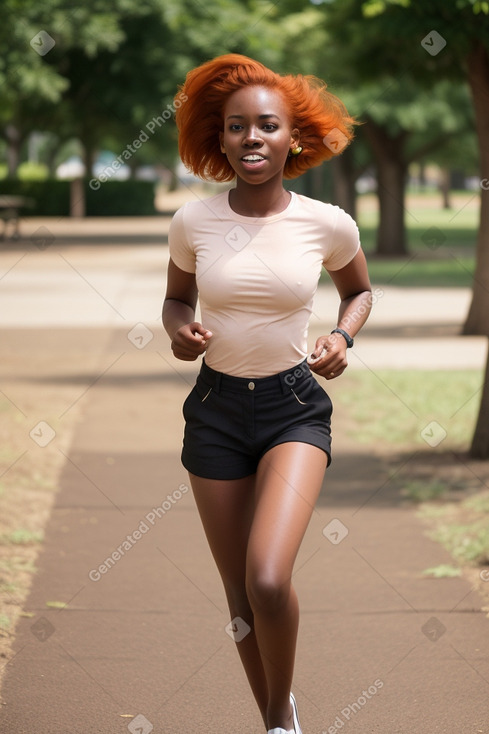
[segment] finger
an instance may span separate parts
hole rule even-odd
[[[307,360],[308,364],[317,364],[321,360],[327,355],[327,350],[321,344],[318,348],[317,346],[314,351],[308,356]]]
[[[212,332],[200,324],[198,323],[197,323],[193,325],[192,332],[195,335],[199,335],[203,337],[205,341],[206,340],[210,339],[212,336]]]

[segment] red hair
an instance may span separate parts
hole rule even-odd
[[[295,178],[310,168],[316,166],[341,152],[352,139],[354,121],[339,98],[327,91],[325,82],[313,76],[279,75],[253,59],[237,54],[227,54],[209,61],[189,72],[175,99],[176,121],[179,132],[179,150],[181,158],[186,167],[200,178],[222,182],[231,181],[236,174],[220,150],[219,132],[223,130],[223,109],[230,95],[245,86],[251,85],[268,87],[280,91],[287,105],[292,129],[297,128],[300,133],[301,154],[287,157],[284,169],[284,178]]]

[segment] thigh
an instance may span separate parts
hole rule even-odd
[[[247,563],[249,570],[270,575],[285,582],[291,577],[294,562],[321,489],[328,458],[325,452],[313,445],[297,442],[286,442],[278,445],[269,450],[262,458],[258,467],[255,490],[256,504],[248,545]]]
[[[248,539],[253,516],[255,475],[233,480],[218,480],[199,477],[189,473],[190,480],[197,507],[210,548],[219,571],[224,581],[229,583],[244,582]]]

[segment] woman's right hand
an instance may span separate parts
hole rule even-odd
[[[175,357],[184,361],[193,361],[206,351],[207,343],[212,336],[212,332],[206,329],[198,322],[192,322],[181,327],[174,333],[171,344],[171,348]]]

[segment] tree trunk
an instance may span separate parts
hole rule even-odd
[[[463,333],[473,335],[489,335],[489,103],[489,51],[480,43],[470,54],[468,58],[468,77],[474,104],[479,151],[481,180],[480,219],[477,241],[475,275],[474,275],[472,300],[467,319],[463,328]],[[489,423],[489,410],[485,417]]]
[[[23,138],[17,126],[10,122],[5,129],[5,137],[7,144],[7,161],[8,177],[14,178],[17,176],[17,172],[20,162],[20,154]]]
[[[341,155],[336,156],[331,160],[333,177],[333,203],[340,207],[356,220],[356,189],[355,185],[356,179],[353,161],[353,156],[351,151],[348,147]]]
[[[419,165],[419,172],[418,176],[420,189],[423,190],[425,189],[427,183],[426,176],[426,165],[424,162],[420,162]]]
[[[451,177],[449,169],[444,168],[440,170],[439,179],[439,189],[442,196],[442,208],[446,210],[451,209],[450,198],[450,185]]]
[[[85,167],[85,175],[88,179],[93,177],[93,168],[95,161],[95,149],[87,144],[83,142],[83,160]]]
[[[93,178],[93,167],[95,162],[96,150],[96,139],[91,129],[90,129],[85,125],[83,125],[80,135],[80,140],[82,145],[83,151],[82,157],[85,168],[85,178]]]
[[[481,401],[478,418],[469,453],[472,458],[485,460],[489,459],[489,349],[488,352],[484,381]]]
[[[489,52],[480,42],[468,56],[468,78],[473,99],[479,148],[481,183],[480,218],[476,254],[476,263],[471,306],[463,330],[463,334],[489,335],[489,106],[487,102],[489,95]],[[488,354],[482,396],[478,417],[470,451],[471,458],[489,460],[489,352]]]
[[[404,217],[405,209],[404,204],[407,167],[403,155],[403,146],[407,133],[403,131],[394,136],[390,135],[386,128],[369,119],[364,128],[365,136],[372,149],[376,164],[378,185],[377,190],[379,202],[379,224],[377,234],[377,254],[392,256],[403,256],[407,254],[405,221]]]

